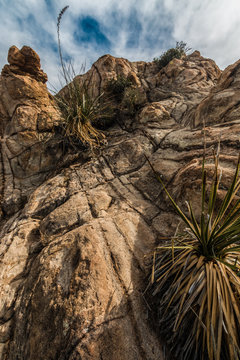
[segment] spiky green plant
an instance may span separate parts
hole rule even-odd
[[[107,113],[105,112],[106,106],[101,101],[102,95],[95,97],[91,96],[84,85],[80,85],[77,81],[73,80],[69,86],[70,92],[63,96],[57,95],[56,99],[63,116],[62,128],[63,128],[65,137],[69,138],[70,142],[75,142],[75,140],[79,140],[84,145],[89,146],[92,148],[100,145],[105,138],[104,134],[93,126],[93,122],[96,124],[107,117]]]
[[[158,323],[160,331],[168,342],[171,350],[175,355],[177,359],[186,360],[202,359],[219,360],[235,360],[240,359],[240,210],[240,201],[237,195],[240,188],[239,170],[240,166],[240,157],[238,160],[235,173],[231,184],[219,207],[218,192],[222,174],[219,169],[219,153],[214,155],[215,165],[215,171],[207,203],[205,157],[203,158],[202,171],[202,185],[201,218],[198,222],[193,212],[191,204],[187,203],[190,216],[186,216],[170,195],[163,183],[161,178],[151,166],[163,187],[175,210],[187,227],[185,234],[175,236],[167,245],[158,247],[155,252],[150,285],[148,290],[153,298],[153,303],[158,315]]]
[[[67,67],[63,59],[60,37],[60,26],[62,17],[68,8],[70,6],[65,6],[60,12],[57,19],[58,50],[62,69],[62,74],[66,85],[62,92],[57,94],[55,98],[62,113],[62,123],[63,135],[70,140],[71,143],[81,142],[84,146],[92,148],[99,146],[105,138],[104,134],[94,126],[99,122],[101,122],[110,116],[107,110],[108,106],[103,100],[103,93],[98,96],[94,96],[90,91],[87,83],[76,78],[76,75],[71,62]]]

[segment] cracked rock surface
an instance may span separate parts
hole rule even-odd
[[[144,101],[133,116],[126,117],[106,130],[107,143],[97,155],[85,157],[78,153],[78,160],[62,167],[57,167],[63,156],[62,150],[57,141],[48,142],[54,123],[58,123],[60,115],[45,85],[46,77],[40,68],[40,60],[32,49],[25,47],[20,50],[13,46],[9,51],[8,64],[3,69],[0,81],[1,159],[1,213],[0,264],[0,360],[7,360],[81,360],[164,360],[164,339],[160,340],[150,323],[150,310],[144,296],[151,258],[145,255],[151,254],[161,237],[173,235],[179,222],[146,160],[145,154],[166,183],[175,200],[184,208],[186,200],[191,199],[194,209],[198,211],[201,180],[201,162],[203,150],[203,123],[207,124],[205,133],[207,153],[221,140],[220,166],[224,170],[220,197],[224,194],[230,182],[238,156],[240,144],[239,71],[239,61],[221,72],[212,60],[203,58],[198,51],[182,59],[175,59],[159,72],[154,63],[132,62],[107,55],[99,59],[79,81],[86,78],[96,95],[106,87],[107,81],[120,75],[130,78],[135,87],[143,94]],[[206,165],[210,175],[214,166],[209,158]]]

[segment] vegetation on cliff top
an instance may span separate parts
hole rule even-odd
[[[156,64],[157,65],[159,70],[160,70],[164,67],[172,60],[175,58],[177,59],[181,59],[187,52],[191,50],[191,48],[187,47],[187,44],[182,41],[178,42],[176,42],[176,44],[175,48],[170,48],[159,57],[158,58],[154,58],[153,60]]]

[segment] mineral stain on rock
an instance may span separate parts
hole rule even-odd
[[[149,307],[144,298],[150,261],[146,255],[151,253],[161,237],[171,235],[177,223],[176,217],[145,159],[146,154],[161,176],[180,206],[191,196],[192,205],[200,198],[201,159],[203,150],[203,123],[206,125],[206,143],[208,151],[221,139],[222,149],[220,160],[223,171],[223,189],[227,187],[238,155],[240,126],[240,102],[239,61],[222,71],[217,66],[214,61],[203,57],[197,51],[181,59],[176,59],[159,71],[154,63],[134,62],[106,55],[99,59],[85,75],[78,77],[79,81],[88,80],[89,85],[96,96],[106,89],[109,80],[122,76],[131,79],[136,91],[142,93],[134,114],[128,116],[126,112],[105,131],[107,142],[96,157],[80,150],[64,150],[52,130],[59,123],[61,115],[46,87],[47,75],[42,71],[38,55],[30,48],[25,46],[20,50],[14,46],[9,49],[8,64],[4,66],[0,79],[0,130],[1,142],[0,163],[1,205],[0,278],[0,360],[81,360],[157,360],[164,359],[164,339],[160,340],[150,323]],[[208,163],[207,167],[211,170],[214,164]]]

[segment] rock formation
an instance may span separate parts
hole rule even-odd
[[[203,151],[203,127],[204,123],[207,153],[221,140],[221,166],[223,170],[222,193],[224,193],[230,181],[238,155],[240,125],[239,88],[240,67],[238,61],[222,72],[212,60],[204,58],[197,51],[181,60],[175,59],[159,72],[154,63],[132,62],[107,55],[100,58],[79,81],[87,80],[94,94],[99,94],[106,89],[107,81],[120,75],[129,78],[134,85],[140,99],[134,114],[122,117],[104,132],[108,141],[97,155],[77,153],[73,162],[64,160],[63,150],[52,130],[60,119],[60,113],[46,87],[46,76],[41,69],[38,55],[27,46],[20,50],[11,46],[8,57],[9,65],[4,66],[0,80],[1,157],[1,229],[0,252],[0,360],[81,360],[164,360],[164,339],[160,340],[156,331],[151,325],[151,309],[144,296],[151,259],[150,255],[162,237],[172,236],[179,221],[154,177],[145,158],[146,154],[180,205],[185,206],[185,200],[191,198],[193,206],[198,210],[201,178],[201,159]],[[209,160],[207,167],[210,173],[213,165]]]
[[[13,45],[9,51],[8,60],[10,64],[3,67],[0,85],[1,147],[1,170],[2,182],[1,186],[2,206],[2,211],[7,215],[13,214],[20,208],[26,200],[29,194],[36,186],[40,184],[53,165],[53,161],[60,157],[61,153],[56,145],[49,141],[54,124],[59,120],[59,115],[57,111],[52,97],[48,92],[46,87],[47,75],[40,68],[40,60],[38,56],[31,48],[24,46],[20,51]]]

